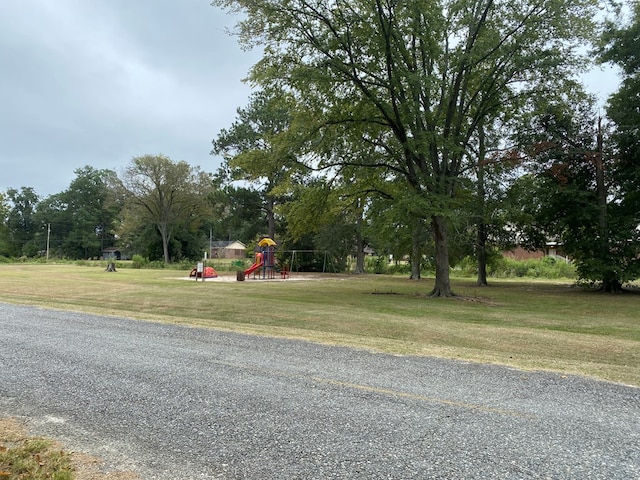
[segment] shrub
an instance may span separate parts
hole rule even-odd
[[[148,259],[145,258],[138,254],[136,254],[132,256],[132,268],[136,269],[140,269],[144,267],[149,263]]]
[[[549,279],[568,278],[575,278],[576,275],[574,266],[570,263],[550,257],[546,257],[539,259],[517,260],[505,257],[502,257],[494,262],[489,268],[488,274],[493,277],[500,278],[520,278],[524,277],[531,278],[545,278]]]

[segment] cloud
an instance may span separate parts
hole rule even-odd
[[[209,154],[212,140],[220,129],[228,127],[235,117],[236,108],[246,104],[250,88],[240,82],[258,56],[243,52],[225,31],[235,20],[201,0],[152,0],[93,2],[78,0],[8,0],[0,5],[0,60],[6,73],[0,79],[0,101],[5,112],[0,121],[0,188],[31,186],[41,195],[57,193],[65,189],[74,177],[73,171],[86,165],[117,170],[127,164],[132,156],[161,152],[177,160],[185,160],[213,172],[218,165]]]
[[[213,138],[234,121],[237,108],[246,105],[251,89],[241,81],[258,58],[258,53],[243,52],[234,38],[225,34],[225,28],[232,27],[236,19],[209,5],[209,0],[0,0],[0,60],[2,67],[0,78],[0,188],[29,186],[42,196],[62,192],[75,177],[74,170],[87,165],[119,171],[136,155],[162,153],[176,160],[185,160],[208,171],[215,171],[220,161],[209,155]],[[595,70],[588,78],[591,91],[605,97],[615,89],[618,79],[610,69]]]

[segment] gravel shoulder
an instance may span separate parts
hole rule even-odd
[[[619,479],[640,478],[640,388],[545,372],[525,372],[504,367],[430,358],[389,355],[302,342],[12,305],[0,304],[0,415],[21,418],[33,433],[61,440],[69,448],[105,459],[105,468],[134,472],[144,479],[187,479],[210,478],[247,479],[383,479]]]

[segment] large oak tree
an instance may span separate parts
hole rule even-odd
[[[519,100],[537,90],[562,88],[562,82],[576,72],[581,59],[576,48],[591,32],[591,23],[596,5],[593,0],[444,0],[439,2],[419,0],[216,0],[212,4],[245,14],[236,31],[245,45],[264,47],[264,57],[252,70],[251,79],[264,85],[279,84],[289,89],[312,110],[318,126],[352,126],[359,129],[362,141],[376,146],[387,157],[382,164],[363,163],[368,168],[383,168],[390,173],[390,180],[401,179],[423,207],[422,216],[430,222],[436,247],[436,283],[432,295],[453,295],[450,283],[447,222],[454,209],[458,180],[465,167],[466,150],[482,119],[495,116],[505,108],[517,108]]]
[[[210,212],[207,198],[213,187],[211,175],[201,171],[199,167],[193,167],[184,161],[176,162],[163,155],[146,155],[138,157],[134,157],[122,176],[121,185],[124,189],[124,197],[130,213],[129,218],[134,219],[142,228],[146,225],[154,225],[162,239],[163,256],[166,263],[171,261],[169,246],[176,229],[193,222],[201,222]]]

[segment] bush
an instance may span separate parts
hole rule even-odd
[[[411,271],[411,267],[409,263],[391,263],[386,268],[386,273],[391,275],[395,274],[410,275]]]
[[[132,268],[136,269],[140,269],[144,267],[149,263],[148,259],[145,258],[140,255],[136,254],[132,256]]]
[[[575,267],[570,263],[550,257],[546,257],[539,259],[517,260],[505,257],[495,260],[488,270],[488,275],[497,278],[543,278],[550,279],[567,278],[574,279],[576,276]]]
[[[164,269],[168,266],[164,260],[155,260],[153,261],[147,261],[147,262],[144,266],[145,268],[154,269]]]

